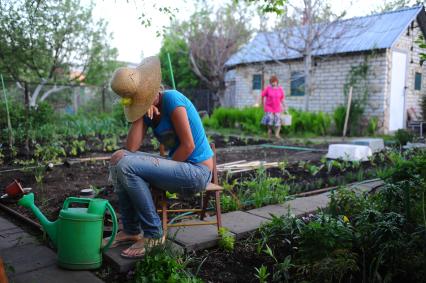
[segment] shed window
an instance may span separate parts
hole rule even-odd
[[[260,90],[262,86],[261,87],[262,83],[261,76],[260,74],[255,74],[253,75],[252,88],[254,90]]]
[[[303,72],[292,72],[291,75],[291,96],[303,96],[305,93],[305,77]]]
[[[415,76],[415,90],[421,90],[421,85],[422,75],[421,73],[417,73],[416,71]]]

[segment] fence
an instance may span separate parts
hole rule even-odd
[[[97,111],[110,112],[113,106],[119,99],[108,86],[70,85],[72,84],[60,85],[47,84],[42,87],[38,100],[48,91],[55,87],[63,89],[57,93],[53,93],[44,100],[53,106],[56,111],[70,113],[68,114],[76,113],[81,107],[88,111]],[[205,111],[210,114],[213,110],[214,102],[214,94],[211,90],[201,89],[190,89],[180,91],[190,99],[198,111]],[[32,96],[35,90],[39,85],[35,83],[26,83],[23,87],[18,87],[16,82],[12,81],[6,81],[8,96],[16,101],[24,103]],[[25,98],[25,88],[29,97]]]

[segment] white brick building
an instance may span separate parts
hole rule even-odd
[[[344,86],[348,81],[351,69],[366,64],[368,70],[364,81],[368,96],[365,106],[365,118],[378,117],[381,131],[387,133],[405,127],[407,118],[407,109],[414,108],[416,113],[420,113],[421,96],[426,94],[426,85],[424,77],[426,73],[426,64],[421,65],[419,54],[426,51],[420,49],[416,41],[421,33],[426,34],[426,16],[423,5],[385,13],[352,19],[339,22],[340,28],[348,29],[342,37],[337,39],[326,47],[313,51],[312,93],[309,99],[309,111],[333,112],[338,105],[346,105],[346,99],[344,95]],[[285,91],[288,106],[300,109],[304,109],[304,74],[303,57],[296,52],[279,47],[280,41],[276,33],[260,33],[251,41],[230,58],[226,64],[227,68],[225,101],[227,107],[241,107],[259,104],[261,89],[268,83],[270,75],[276,75]],[[274,46],[275,52],[272,52],[270,46]]]

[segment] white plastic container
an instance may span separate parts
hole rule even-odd
[[[362,139],[356,139],[351,141],[352,144],[358,145],[362,145],[369,146],[371,149],[373,153],[379,152],[385,149],[383,139],[379,138],[364,138]]]
[[[340,159],[350,161],[364,161],[368,160],[368,156],[372,156],[372,151],[370,147],[364,145],[342,144],[330,144],[326,157],[330,159]]]

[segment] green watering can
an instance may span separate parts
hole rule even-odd
[[[113,208],[107,200],[96,198],[82,198],[70,197],[66,199],[59,214],[59,219],[54,222],[50,222],[34,204],[34,195],[31,193],[23,196],[19,201],[18,204],[31,209],[39,220],[57,249],[58,257],[58,265],[66,269],[79,270],[96,269],[102,265],[102,252],[107,250],[114,240],[117,232],[118,225],[116,215]],[[113,228],[111,236],[107,244],[102,247],[104,213],[107,208],[112,216]],[[68,207],[73,203],[88,204],[87,208],[72,208]]]

